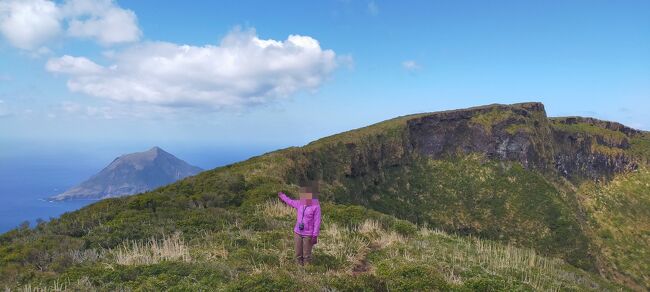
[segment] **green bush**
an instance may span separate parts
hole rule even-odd
[[[534,289],[530,286],[520,282],[509,282],[502,278],[496,275],[489,275],[489,276],[477,278],[469,279],[463,283],[462,290],[471,291],[497,292],[504,291],[533,291]]]
[[[355,226],[361,224],[367,217],[368,210],[363,207],[355,205],[335,205],[326,203],[322,205],[322,214],[332,221],[340,225],[347,226]]]
[[[391,228],[392,228],[397,232],[403,235],[408,236],[414,235],[417,231],[417,227],[412,223],[408,221],[399,219],[397,219],[391,224]]]
[[[294,291],[299,290],[299,286],[287,273],[275,273],[273,274],[266,272],[264,273],[249,275],[243,275],[229,284],[226,289],[226,291],[249,291],[253,292],[258,291]]]
[[[363,274],[356,276],[348,276],[334,277],[329,279],[325,285],[328,288],[335,291],[380,291],[388,291],[386,284],[382,279],[380,279],[373,275],[369,274]]]
[[[439,272],[432,267],[420,264],[399,263],[387,262],[389,261],[378,264],[377,273],[380,278],[386,282],[387,288],[391,291],[445,291],[450,289],[450,286],[439,273]]]
[[[344,261],[341,259],[339,259],[334,256],[315,250],[313,257],[313,262],[312,262],[314,267],[321,267],[324,271],[329,270],[334,270],[339,269],[344,266]]]

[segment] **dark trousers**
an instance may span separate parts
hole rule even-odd
[[[312,257],[312,249],[311,236],[305,236],[299,235],[294,233],[295,253],[296,260],[298,264],[302,265],[311,263]]]

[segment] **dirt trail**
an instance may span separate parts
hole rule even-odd
[[[371,242],[368,246],[360,255],[361,259],[358,264],[355,265],[352,269],[352,275],[355,276],[366,273],[371,270],[371,266],[367,258],[370,253],[377,250],[381,248],[376,242]]]

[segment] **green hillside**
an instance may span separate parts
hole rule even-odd
[[[592,234],[591,238],[599,250],[599,259],[603,264],[602,273],[630,286],[650,287],[650,225],[650,171],[646,169],[641,169],[635,172],[617,177],[609,183],[605,184],[590,183],[582,185],[578,193],[581,204],[588,215],[588,224]]]
[[[192,228],[180,223],[177,228],[188,233],[163,233],[154,240],[144,239],[123,242],[111,247],[85,247],[84,242],[72,240],[65,244],[72,249],[55,251],[49,247],[62,244],[59,238],[43,227],[38,233],[50,233],[49,236],[38,235],[40,242],[33,247],[54,252],[51,263],[25,247],[14,249],[15,254],[34,255],[34,264],[28,272],[24,269],[18,275],[19,264],[13,265],[14,270],[3,269],[4,281],[21,281],[17,289],[66,289],[82,291],[103,290],[214,290],[241,291],[290,290],[321,291],[325,289],[347,291],[409,291],[452,290],[456,291],[551,290],[616,290],[620,287],[595,275],[576,268],[559,259],[544,257],[531,249],[514,247],[472,237],[463,237],[424,227],[418,228],[412,224],[359,206],[324,205],[325,222],[320,241],[315,250],[315,264],[305,269],[298,268],[293,262],[292,239],[289,233],[293,222],[293,210],[273,199],[246,213],[242,210],[220,211],[212,229],[193,234],[190,229],[209,222],[193,211]],[[160,221],[151,211],[141,211],[147,214],[138,218],[151,222]],[[34,231],[22,230],[14,236],[29,237],[36,236]],[[111,200],[97,204],[93,208],[108,207]],[[243,215],[253,216],[252,222],[243,222]],[[164,228],[165,224],[156,224],[156,228]],[[95,245],[99,241],[89,239]]]
[[[650,135],[618,124],[585,118],[547,118],[542,104],[537,103],[494,105],[461,110],[405,116],[318,140],[307,145],[280,150],[205,172],[145,194],[124,198],[104,200],[31,229],[23,226],[0,236],[0,287],[19,289],[39,287],[110,290],[131,289],[156,290],[167,288],[191,290],[370,290],[389,291],[436,290],[617,290],[624,286],[636,290],[649,289],[649,184]],[[299,183],[312,179],[321,179],[324,222],[322,236],[315,250],[316,264],[302,271],[291,264],[291,212],[274,199],[279,190],[295,196]]]

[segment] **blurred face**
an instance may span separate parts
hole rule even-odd
[[[313,196],[314,195],[310,192],[299,192],[300,200],[306,204],[311,204]]]

